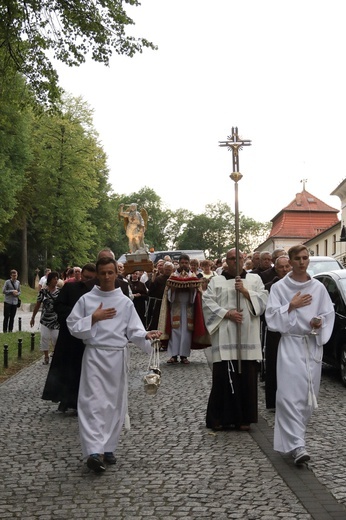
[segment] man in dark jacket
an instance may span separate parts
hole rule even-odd
[[[271,259],[273,266],[259,273],[259,275],[261,278],[264,284],[271,282],[276,276],[277,278],[277,274],[275,266],[276,259],[283,255],[287,255],[286,254],[285,250],[281,248],[276,248],[272,253],[272,259]]]
[[[89,283],[95,281],[96,275],[96,269],[95,264],[89,263],[83,266],[81,275],[82,279],[78,282],[65,283],[61,290],[54,304],[54,308],[57,314],[60,325],[59,335],[56,343],[52,360],[43,392],[42,399],[60,403],[58,409],[59,411],[64,412],[69,408],[76,410],[81,367],[81,362],[84,351],[84,343],[70,334],[66,324],[66,320],[75,304],[82,295],[90,291]]]

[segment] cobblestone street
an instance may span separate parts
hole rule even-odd
[[[312,461],[300,468],[295,467],[291,458],[272,451],[272,441],[274,414],[265,410],[263,384],[259,383],[260,419],[250,433],[233,431],[215,433],[205,428],[205,411],[211,383],[211,373],[202,351],[193,351],[190,365],[166,365],[166,354],[161,352],[162,383],[156,396],[149,396],[144,392],[143,377],[146,372],[148,359],[140,350],[132,346],[129,397],[131,431],[122,434],[115,466],[109,466],[104,474],[99,475],[89,471],[82,459],[78,435],[77,417],[69,413],[58,413],[56,404],[40,400],[48,368],[38,361],[0,386],[1,413],[0,496],[0,519],[100,519],[115,518],[119,520],[169,519],[219,519],[270,520],[279,519],[315,520],[346,519],[346,500],[345,389],[330,368],[324,371],[318,409],[308,429],[307,445]],[[27,330],[27,318],[23,316],[23,330]]]

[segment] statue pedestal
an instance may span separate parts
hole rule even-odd
[[[134,272],[138,270],[140,271],[153,272],[153,262],[149,259],[149,255],[146,251],[141,253],[132,253],[126,254],[126,261],[124,264],[124,275],[132,274]]]

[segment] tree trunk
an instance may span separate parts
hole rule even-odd
[[[23,218],[22,239],[22,263],[21,267],[20,280],[23,285],[28,285],[28,261],[27,240],[27,221],[25,215]]]

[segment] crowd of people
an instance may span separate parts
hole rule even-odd
[[[286,251],[282,249],[244,254],[232,247],[222,259],[200,261],[182,253],[177,261],[167,257],[158,261],[152,272],[136,271],[124,277],[124,265],[115,261],[114,253],[106,248],[100,251],[95,263],[67,269],[61,278],[58,273],[47,269],[39,282],[39,290],[30,325],[34,326],[36,314],[41,307],[41,335],[40,348],[44,354],[43,362],[49,369],[42,395],[42,399],[58,403],[58,411],[75,410],[78,416],[81,446],[89,468],[98,473],[105,471],[106,464],[116,464],[115,452],[123,425],[129,424],[127,398],[127,362],[129,345],[133,343],[149,354],[159,338],[162,351],[167,351],[167,365],[189,365],[193,349],[204,349],[211,371],[212,385],[206,409],[206,427],[215,431],[226,430],[248,431],[258,419],[258,374],[265,380],[265,406],[275,412],[274,449],[282,453],[291,453],[297,465],[311,459],[305,445],[306,426],[317,403],[321,374],[323,346],[330,337],[334,322],[334,308],[325,287],[308,275],[309,253],[305,245],[296,245]],[[20,285],[17,271],[12,270],[2,289],[5,296],[3,332],[11,332],[20,294]],[[49,357],[50,344],[53,351]]]

